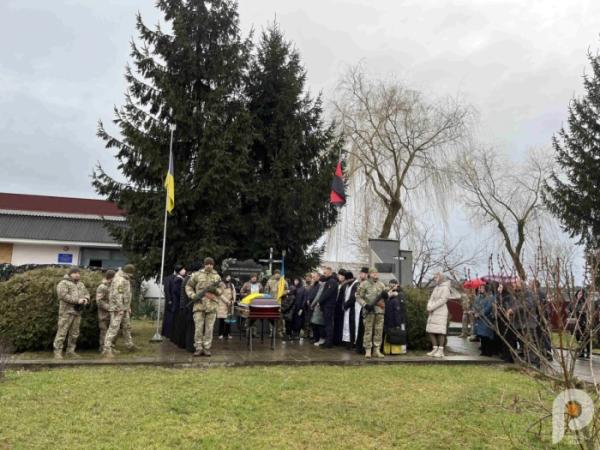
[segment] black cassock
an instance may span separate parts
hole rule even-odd
[[[174,316],[173,300],[172,295],[172,285],[176,276],[175,274],[171,274],[164,279],[163,283],[165,302],[164,312],[161,332],[162,336],[166,337],[171,339]]]
[[[179,307],[174,318],[174,327],[172,340],[177,346],[190,352],[194,352],[194,338],[195,324],[194,326],[192,307],[187,306],[190,301],[185,292],[185,286],[191,277],[189,275],[184,278],[178,277],[180,279],[174,287],[173,294],[174,295],[178,294],[179,300]]]
[[[341,345],[342,343],[343,332],[344,318],[344,310],[345,294],[348,283],[344,282],[339,288],[335,306],[334,315],[334,328],[333,335],[334,333],[333,344],[336,345]]]
[[[407,345],[406,326],[406,310],[404,294],[401,292],[396,295],[391,295],[386,302],[384,320],[384,333],[388,335],[392,333],[398,335],[400,330],[405,331],[402,334],[402,341],[400,345]]]
[[[171,333],[169,337],[173,343],[182,348],[185,346],[185,311],[182,310],[182,306],[185,307],[185,304],[182,305],[181,294],[184,278],[179,275],[177,275],[173,280],[170,286],[170,294],[172,301],[172,322]]]

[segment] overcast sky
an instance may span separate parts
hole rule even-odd
[[[599,48],[600,2],[583,0],[555,1],[468,0],[456,1],[428,0],[403,1],[321,0],[287,1],[279,0],[240,0],[239,10],[243,31],[260,30],[276,17],[288,38],[296,44],[308,71],[309,89],[323,92],[328,101],[343,69],[363,59],[373,74],[396,75],[410,85],[434,94],[459,94],[480,112],[479,134],[488,142],[517,155],[530,145],[545,146],[565,119],[569,98],[581,92],[581,77],[586,65],[586,50]],[[111,121],[113,105],[122,105],[124,88],[124,67],[129,58],[129,40],[135,36],[135,13],[139,10],[150,25],[160,18],[151,1],[135,0],[88,0],[84,1],[46,0],[4,0],[0,1],[0,191],[71,196],[96,196],[90,185],[90,173],[98,160],[112,173],[116,163],[95,134],[97,120]]]

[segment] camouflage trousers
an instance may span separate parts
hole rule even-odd
[[[62,352],[65,340],[68,334],[67,348],[67,352],[74,352],[76,347],[76,343],[80,333],[81,316],[78,314],[67,314],[59,316],[58,327],[53,346],[55,351],[59,351]]]
[[[104,342],[104,349],[107,350],[113,348],[119,329],[121,329],[123,337],[125,340],[125,344],[128,348],[134,346],[131,334],[131,328],[130,315],[129,311],[111,311],[110,322],[109,328],[108,328]]]
[[[363,346],[366,349],[370,349],[373,347],[379,348],[381,346],[383,333],[384,315],[380,314],[369,313],[363,316],[364,331]]]
[[[205,350],[210,350],[212,345],[214,324],[216,319],[217,311],[205,311],[201,310],[193,313],[193,317],[195,326],[194,345],[196,351]]]
[[[99,340],[99,348],[102,350],[104,346],[105,339],[107,331],[110,325],[110,312],[104,310],[98,309],[98,321],[100,333]]]

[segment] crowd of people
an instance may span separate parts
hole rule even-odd
[[[551,334],[553,316],[566,331],[572,332],[579,343],[579,358],[589,358],[589,344],[592,337],[593,321],[588,321],[585,289],[578,290],[574,299],[565,310],[558,308],[549,301],[538,280],[532,279],[527,285],[518,278],[505,283],[493,281],[480,285],[472,294],[463,296],[463,320],[461,337],[480,342],[481,354],[485,356],[499,356],[507,362],[513,362],[515,357],[539,367],[541,358],[553,359]]]
[[[215,271],[213,258],[205,258],[202,265],[195,262],[188,268],[178,264],[164,282],[165,302],[162,334],[178,346],[200,356],[211,356],[215,323],[218,339],[232,339],[231,324],[254,334],[258,331],[251,323],[239,321],[235,314],[235,305],[251,294],[266,294],[280,303],[281,321],[277,324],[271,322],[267,332],[274,333],[277,328],[279,336],[286,341],[312,341],[315,346],[324,349],[342,346],[362,354],[367,358],[405,353],[407,348],[407,319],[404,293],[397,281],[392,279],[387,285],[382,282],[376,269],[363,267],[356,278],[351,271],[340,269],[336,274],[330,266],[286,281],[277,269],[271,277],[260,282],[257,273],[239,287],[229,275],[223,278]],[[431,357],[444,357],[448,323],[448,300],[461,300],[463,309],[462,337],[480,342],[481,355],[498,356],[510,363],[517,357],[539,366],[541,357],[553,358],[549,322],[553,310],[537,279],[526,285],[517,278],[508,283],[492,281],[480,285],[473,291],[455,289],[441,272],[434,277],[435,285],[428,302],[426,331],[432,343]],[[105,357],[113,357],[116,352],[114,345],[120,330],[127,349],[136,350],[131,335],[131,280],[136,268],[129,264],[117,271],[107,270],[94,298],[98,307],[99,347]],[[57,294],[60,301],[58,327],[54,343],[54,356],[62,359],[66,340],[66,356],[77,356],[75,352],[83,306],[90,302],[90,295],[80,279],[79,269],[73,266],[57,285]],[[592,322],[587,316],[586,290],[580,289],[570,304],[571,331],[580,342],[590,342]],[[589,359],[589,346],[582,344],[580,357]]]
[[[340,345],[367,356],[384,357],[384,348],[386,353],[406,353],[406,315],[404,294],[396,280],[391,280],[387,286],[379,280],[379,274],[376,269],[363,267],[357,279],[352,272],[341,269],[335,274],[330,266],[289,280],[284,280],[284,290],[280,291],[282,274],[276,269],[270,278],[261,282],[256,273],[237,290],[230,276],[221,278],[214,268],[214,260],[206,257],[202,269],[195,263],[188,268],[176,266],[173,273],[165,279],[164,286],[166,300],[162,334],[180,347],[194,352],[194,356],[210,356],[215,323],[218,319],[218,339],[231,339],[230,325],[237,322],[234,318],[234,305],[250,294],[266,294],[280,301],[281,320],[277,327],[279,336],[286,341],[311,340],[315,346],[325,349]],[[273,334],[274,322],[267,331]],[[257,333],[253,326],[250,332]],[[242,327],[251,325],[240,323]]]

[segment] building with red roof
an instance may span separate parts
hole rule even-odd
[[[14,265],[31,264],[58,264],[105,267],[119,267],[127,261],[120,246],[110,234],[106,224],[125,226],[125,212],[112,202],[104,200],[5,193],[0,193],[0,264],[9,263]]]

